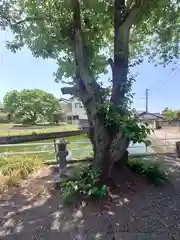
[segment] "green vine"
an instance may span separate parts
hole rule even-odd
[[[134,111],[129,111],[129,112],[123,115],[119,114],[116,108],[109,101],[105,101],[100,107],[99,109],[99,113],[102,118],[104,121],[104,123],[108,130],[110,134],[116,132],[118,132],[121,128],[126,138],[127,136],[128,141],[135,143],[140,143],[144,142],[147,145],[151,144],[149,143],[151,142],[147,140],[147,136],[151,133],[151,130],[148,123],[144,123],[140,122],[133,112]]]

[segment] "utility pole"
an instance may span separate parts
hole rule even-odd
[[[146,102],[146,114],[148,111],[148,100],[149,96],[148,92],[149,94],[149,89],[146,89],[145,93],[146,97],[145,96]]]

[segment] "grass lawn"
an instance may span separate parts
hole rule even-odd
[[[23,154],[21,155],[32,157],[36,156],[37,157],[44,160],[51,160],[55,159],[55,154],[53,138],[48,140],[30,143],[20,144],[16,144],[8,146],[0,146],[0,159],[3,158],[10,158],[17,154],[7,155],[6,156],[6,152],[9,153],[15,153],[19,152]],[[71,151],[70,152],[70,155],[72,158],[81,159],[88,157],[92,155],[92,146],[89,140],[85,134],[84,134],[77,136],[67,137],[66,139],[69,143],[67,146],[67,150]],[[39,152],[30,154],[25,152]],[[47,152],[42,152],[45,151]]]
[[[0,181],[1,181],[0,192],[4,189],[4,187],[18,184],[20,180],[24,178],[29,174],[33,172],[42,165],[43,166],[46,162],[50,163],[54,162],[56,158],[55,153],[54,147],[53,140],[46,140],[44,141],[36,142],[37,145],[29,145],[29,143],[21,145],[16,144],[8,146],[0,146]],[[66,148],[70,151],[70,159],[83,159],[92,156],[92,148],[91,144],[86,135],[81,135],[79,136],[70,137],[66,138],[69,143]],[[33,151],[38,153],[29,153]],[[21,154],[12,154],[18,152]],[[11,153],[11,155],[5,154],[7,153]]]
[[[0,127],[0,136],[10,136],[23,135],[35,133],[44,133],[55,132],[66,131],[77,130],[77,126],[75,125],[70,124],[52,125],[44,125],[26,126],[15,126],[13,123],[3,124],[1,122]]]

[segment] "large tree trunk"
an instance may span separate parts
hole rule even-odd
[[[105,177],[110,177],[112,168],[115,163],[119,162],[119,165],[124,165],[127,160],[127,154],[125,154],[128,146],[128,142],[123,133],[123,129],[119,129],[113,132],[109,130],[105,124],[103,117],[99,116],[99,108],[103,103],[103,98],[100,89],[100,87],[95,78],[90,68],[90,63],[85,51],[85,44],[83,36],[83,32],[81,18],[80,0],[71,0],[71,5],[73,13],[73,34],[72,34],[74,45],[74,54],[76,65],[76,80],[75,78],[76,85],[72,90],[73,95],[78,95],[82,102],[87,112],[90,126],[89,136],[93,145],[94,155],[93,165],[100,168],[102,170]],[[126,89],[124,86],[127,80],[128,64],[128,47],[130,24],[129,16],[127,18],[127,9],[125,5],[125,0],[115,0],[114,11],[114,60],[111,59],[112,73],[112,80],[113,84],[112,91],[111,102],[117,109],[117,113],[124,114],[123,107],[125,100]]]
[[[122,130],[120,130],[116,133],[112,135],[104,125],[101,119],[97,116],[96,117],[93,122],[91,121],[90,120],[89,136],[91,140],[93,147],[94,153],[93,166],[101,169],[103,174],[104,179],[105,178],[110,178],[111,176],[111,172],[114,165],[115,164],[119,164],[117,165],[121,167],[124,166],[127,162],[128,158],[127,149],[128,145],[128,141],[127,140],[123,134]]]
[[[91,66],[90,61],[86,53],[86,44],[84,36],[82,20],[81,19],[81,1],[77,0],[71,0],[71,8],[73,13],[72,26],[73,26],[72,33],[72,38],[74,46],[74,57],[76,65],[76,69],[75,86],[69,91],[64,91],[64,93],[71,94],[80,98],[87,112],[90,126],[89,135],[93,146],[94,156],[93,165],[102,169],[104,177],[110,176],[113,165],[118,162],[118,165],[123,166],[127,161],[128,156],[127,151],[129,140],[123,135],[123,129],[118,129],[115,127],[116,130],[112,132],[107,127],[104,120],[99,115],[99,109],[103,102],[103,98],[102,93],[90,66]],[[132,4],[124,0],[114,0],[114,59],[109,59],[109,62],[112,68],[112,93],[110,103],[115,111],[122,116],[127,113],[125,112],[126,95],[128,91],[127,86],[128,63],[129,55],[129,37],[130,29],[134,23],[138,14],[140,13],[144,1],[136,1],[132,8],[128,7]]]

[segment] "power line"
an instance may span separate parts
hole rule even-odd
[[[173,69],[172,69],[166,80],[161,84],[161,90],[162,90],[162,86],[164,85],[171,79],[170,77],[173,73],[173,77],[177,75],[176,74],[180,71],[180,63]],[[146,89],[146,98],[145,96],[146,102],[146,112],[148,112],[148,108],[149,96],[149,92],[152,92],[152,89],[156,88],[155,87],[154,85],[154,87],[150,89]],[[159,90],[158,93],[159,94],[160,94]],[[160,92],[162,93],[162,91]],[[157,88],[156,89],[157,91]]]
[[[170,73],[168,75],[167,79],[162,83],[158,83],[161,87],[162,90],[162,86],[166,84],[170,79],[171,76],[174,72],[173,78],[180,70],[180,62],[176,67],[172,69]],[[150,89],[149,89],[152,93],[152,89],[154,91],[155,86],[157,91],[157,84],[156,84]]]
[[[146,103],[145,104],[146,112],[148,112],[149,98],[149,92],[152,92],[152,88],[153,90],[157,84],[156,85],[149,89],[147,88],[145,91],[145,97],[139,98],[137,99],[145,99]],[[174,77],[180,70],[180,64],[178,64],[175,68],[171,70],[170,74],[169,74],[167,79],[161,84],[161,89],[162,91],[162,86],[166,84],[170,79],[170,76],[173,74]],[[157,88],[156,89],[157,91]]]
[[[154,88],[157,92],[157,88],[158,84],[161,86],[161,90],[162,90],[162,86],[166,84],[171,78],[171,77],[175,77],[176,76],[179,71],[180,73],[180,63],[178,63],[175,68],[174,67],[168,75],[167,79],[162,83],[157,82],[159,83],[157,84],[156,84],[152,87],[148,89],[146,89],[145,94],[145,95],[146,96],[142,97],[136,99],[144,100],[145,98],[146,104],[146,112],[148,112],[149,97],[149,93],[153,92],[152,91],[152,89],[154,93]],[[159,92],[158,90],[158,94],[160,94]]]
[[[148,93],[151,93],[153,91],[154,93],[154,88],[156,92],[157,91],[157,87],[158,85],[161,86],[161,90],[162,90],[162,86],[166,84],[171,78],[170,79],[171,75],[174,77],[176,76],[179,71],[180,73],[180,62],[176,67],[172,69],[170,73],[169,73],[167,78],[163,83],[159,83],[159,82],[150,88],[148,88]],[[146,98],[146,93],[145,96],[137,98],[138,99],[140,99],[141,100]],[[158,93],[159,95],[159,90]]]

